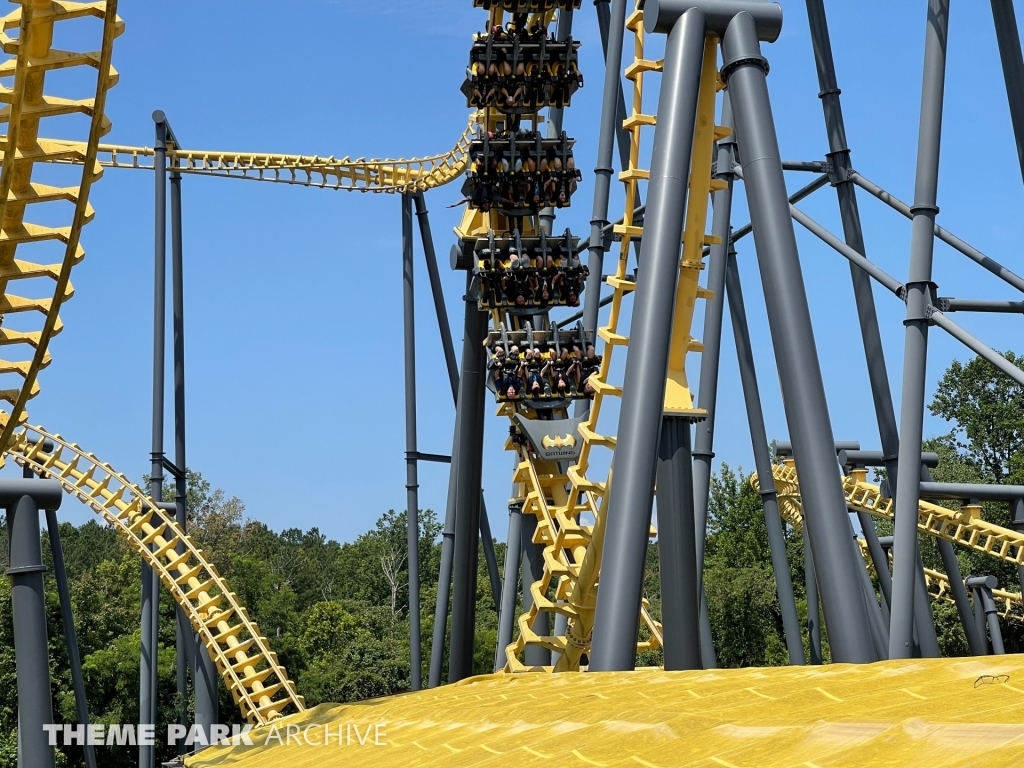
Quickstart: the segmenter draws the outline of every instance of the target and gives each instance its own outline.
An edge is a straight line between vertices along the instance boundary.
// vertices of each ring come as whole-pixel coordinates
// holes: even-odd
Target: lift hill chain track
[[[627,19],[627,28],[635,34],[635,56],[624,75],[634,83],[631,115],[622,123],[631,136],[629,166],[620,176],[626,191],[624,222],[613,229],[621,239],[615,273],[606,279],[613,292],[608,325],[599,329],[598,336],[604,343],[600,371],[591,380],[595,392],[588,418],[577,427],[582,443],[579,460],[562,474],[555,462],[541,462],[528,446],[521,447],[514,482],[523,484],[523,513],[539,517],[535,543],[545,544],[543,578],[531,586],[535,604],[519,618],[520,637],[506,649],[507,671],[533,670],[519,660],[527,645],[539,645],[560,654],[557,663],[546,671],[578,670],[582,655],[589,650],[597,598],[608,493],[612,480],[612,467],[603,481],[588,479],[593,449],[602,448],[615,453],[615,436],[597,432],[605,397],[621,397],[622,389],[609,381],[613,354],[617,347],[628,348],[628,337],[619,332],[624,297],[635,289],[635,282],[627,272],[631,241],[643,236],[643,227],[633,225],[639,182],[649,180],[649,170],[638,167],[642,128],[657,125],[657,116],[643,113],[644,73],[662,71],[662,62],[644,58],[643,9],[638,9]],[[719,186],[712,176],[713,142],[729,133],[715,125],[715,95],[721,84],[716,65],[718,40],[710,37],[706,44],[691,172],[687,220],[678,285],[666,405],[666,411],[699,419],[685,375],[685,355],[704,349],[690,334],[695,301],[712,297],[698,285],[699,272],[703,269],[703,247],[712,241],[706,234],[708,194]],[[557,612],[568,617],[568,630],[564,636],[540,636],[531,629],[539,611]],[[639,650],[661,646],[661,626],[651,618],[644,603],[640,617],[651,638],[637,646]],[[515,406],[504,403],[498,414],[515,415]],[[592,526],[578,522],[583,515],[595,520]],[[546,598],[553,588],[554,600]]]
[[[111,128],[104,111],[107,90],[116,84],[118,75],[111,65],[113,41],[125,28],[116,13],[117,1],[80,3],[21,0],[20,7],[3,18],[0,46],[10,57],[0,63],[0,80],[14,77],[11,86],[0,84],[0,122],[7,123],[7,133],[0,140],[3,159],[0,186],[0,322],[17,313],[19,319],[0,328],[0,346],[11,346],[18,354],[14,360],[0,360],[0,374],[22,379],[17,387],[0,383],[0,399],[10,404],[10,412],[0,411],[0,449],[10,444],[14,431],[26,418],[26,402],[39,393],[38,374],[50,361],[48,342],[62,327],[58,310],[73,294],[69,273],[85,256],[79,241],[82,227],[94,217],[88,198],[91,186],[103,173],[96,156],[98,142]],[[102,21],[99,51],[84,53],[52,49],[55,27],[91,17]],[[96,86],[89,98],[64,98],[44,94],[48,72],[77,67],[90,67],[96,70]],[[43,119],[76,114],[89,117],[85,142],[69,142],[39,137]],[[84,166],[74,186],[58,187],[32,181],[35,165],[59,160]],[[74,207],[66,226],[46,226],[26,221],[27,207],[68,202]],[[50,244],[49,253],[60,252],[56,263],[36,263],[16,258],[31,243],[30,253],[46,259],[42,243]],[[56,205],[45,205],[47,221],[56,218]],[[44,297],[29,298],[13,293],[12,282],[20,293]],[[52,290],[42,286],[51,279],[55,284]],[[33,322],[37,312],[43,323]],[[28,330],[12,329],[12,323]],[[57,215],[68,221],[66,212]]]
[[[28,468],[41,477],[58,479],[66,492],[81,501],[117,530],[155,571],[201,637],[234,700],[249,722],[261,725],[284,714],[305,709],[304,703],[266,640],[213,565],[187,534],[183,533],[172,514],[165,513],[123,475],[59,436],[50,434],[39,427],[26,426],[18,431],[8,452],[20,466]],[[51,440],[55,449],[48,454],[44,449]]]
[[[989,523],[968,512],[951,510],[922,500],[919,504],[918,532],[942,538],[1014,565],[1020,565],[1024,559],[1024,534]],[[865,482],[862,472],[855,472],[843,478],[843,487],[848,509],[892,521],[895,505],[893,500],[882,496],[879,487]],[[788,460],[785,465],[772,467],[777,492],[780,513],[787,522],[797,527],[803,523],[799,480],[792,460]],[[1003,590],[993,590],[993,595],[1000,607],[1002,617],[1024,620],[1022,613],[1022,598],[1020,594]],[[933,598],[951,601],[948,576],[937,571],[925,569],[926,583]],[[750,481],[756,489],[760,489],[757,475],[753,474]]]

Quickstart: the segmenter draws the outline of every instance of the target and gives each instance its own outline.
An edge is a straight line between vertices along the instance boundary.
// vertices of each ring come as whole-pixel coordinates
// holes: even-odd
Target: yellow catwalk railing
[[[423,191],[445,185],[460,178],[467,164],[469,147],[478,119],[474,112],[461,138],[452,149],[442,154],[422,158],[394,159],[339,158],[304,155],[240,152],[188,150],[170,147],[167,154],[169,168],[187,174],[254,180],[346,191],[397,193]],[[98,162],[102,167],[153,170],[155,153],[153,148],[102,144],[98,147]],[[78,161],[73,157],[53,159],[59,163],[73,163]],[[69,142],[68,147],[79,147]]]
[[[126,477],[73,444],[38,427],[25,427],[15,432],[15,440],[7,452],[21,467],[27,467],[41,477],[58,479],[65,491],[79,499],[118,531],[159,576],[164,586],[185,612],[215,662],[225,684],[247,721],[262,725],[282,715],[303,711],[306,707],[268,643],[220,575],[188,535],[183,532],[172,515],[164,512]],[[53,443],[53,451],[46,451],[48,441]]]
[[[553,671],[578,670],[582,655],[589,650],[599,581],[607,500],[613,466],[603,480],[589,480],[594,449],[607,450],[612,465],[616,438],[598,425],[607,397],[621,397],[622,389],[609,380],[615,348],[628,349],[628,337],[621,333],[624,297],[635,289],[635,282],[628,273],[629,251],[634,240],[642,237],[643,229],[632,222],[640,182],[648,180],[651,172],[639,166],[642,129],[656,125],[656,115],[644,113],[644,75],[649,72],[661,72],[662,62],[644,58],[643,10],[637,8],[625,23],[635,37],[634,59],[624,73],[633,83],[631,115],[622,124],[630,134],[629,167],[619,175],[625,186],[625,212],[623,223],[613,229],[621,239],[614,274],[606,279],[612,291],[608,324],[597,331],[603,344],[600,370],[591,380],[594,392],[588,418],[577,427],[583,443],[578,461],[562,476],[554,465],[539,467],[528,446],[519,448],[520,462],[515,478],[524,488],[524,510],[538,516],[537,542],[545,544],[543,577],[531,587],[535,604],[519,618],[520,637],[506,649],[507,671],[532,670],[519,660],[527,645],[538,645],[560,653]],[[717,39],[709,38],[706,44],[691,171],[688,211],[678,286],[666,396],[666,411],[699,419],[685,376],[686,353],[702,351],[702,346],[690,336],[695,300],[712,295],[699,287],[697,279],[703,266],[703,246],[712,240],[705,234],[709,193],[717,186],[711,177],[714,139],[728,134],[714,125],[715,95],[720,85],[717,68]],[[565,636],[539,636],[530,630],[540,610],[558,613],[569,618]],[[638,650],[661,645],[661,627],[649,616],[645,603],[640,617],[651,638],[638,645]],[[594,521],[583,525],[581,517]],[[546,598],[553,588],[553,599]]]
[[[12,360],[0,360],[0,399],[10,404],[10,411],[0,411],[0,449],[8,445],[17,426],[24,422],[26,403],[39,392],[38,374],[50,361],[48,348],[51,337],[61,330],[60,306],[74,294],[69,273],[85,256],[79,241],[82,227],[95,215],[88,201],[91,185],[103,173],[96,160],[98,142],[111,128],[104,111],[107,90],[117,83],[117,74],[111,65],[113,42],[125,29],[116,13],[117,1],[81,3],[20,0],[19,7],[3,18],[0,45],[9,57],[0,63],[0,80],[13,79],[12,85],[0,85],[0,122],[7,123],[6,136],[0,137],[3,164],[0,173],[0,340],[0,346],[11,347]],[[46,75],[55,69],[93,68],[97,76],[86,98],[48,96]],[[35,164],[61,159],[83,165],[72,186],[58,187],[32,181]],[[53,41],[78,32],[81,38],[90,34],[100,44],[96,52],[82,53],[52,48]],[[75,126],[86,139],[73,144],[40,136],[43,120],[61,118],[45,125]],[[34,221],[65,221],[61,226],[34,224],[27,217],[30,204]],[[89,119],[83,126],[67,120],[68,115],[83,115]],[[100,22],[101,30],[84,30],[95,19]],[[71,214],[56,209],[67,202],[73,206]],[[32,261],[19,258],[28,246]],[[51,259],[51,263],[36,263],[36,259]],[[42,205],[46,213],[34,215]]]

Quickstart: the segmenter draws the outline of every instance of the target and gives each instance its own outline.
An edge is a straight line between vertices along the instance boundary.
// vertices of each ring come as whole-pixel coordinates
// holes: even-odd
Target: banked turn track
[[[117,530],[154,570],[201,637],[242,714],[250,723],[261,724],[306,707],[265,637],[196,543],[140,489],[124,476],[60,436],[27,425],[27,402],[39,393],[38,374],[50,363],[49,342],[61,329],[60,308],[74,293],[69,275],[86,254],[80,243],[81,229],[95,217],[88,193],[107,168],[153,169],[153,149],[99,143],[112,127],[104,112],[107,93],[119,78],[111,63],[114,40],[125,31],[114,0],[103,2],[59,2],[55,0],[15,0],[17,8],[3,17],[0,46],[8,57],[0,63],[0,122],[8,126],[0,141],[0,344],[11,349],[0,361],[0,397],[10,408],[0,411],[0,451],[39,476],[58,480],[66,492],[80,500]],[[476,116],[471,116],[469,125],[453,149],[442,154],[413,159],[359,159],[280,154],[184,151],[172,146],[168,152],[169,165],[179,172],[285,183],[348,191],[406,193],[442,186],[461,177]],[[50,72],[74,68],[95,69],[94,89],[74,97],[48,95]],[[90,22],[100,46],[95,52],[78,52],[53,49],[54,31],[78,33]],[[59,128],[79,134],[43,138],[41,128]],[[58,207],[55,203],[72,203],[71,213]],[[34,172],[51,183],[33,181]],[[84,124],[67,117],[86,116]],[[63,184],[52,183],[63,174]]]

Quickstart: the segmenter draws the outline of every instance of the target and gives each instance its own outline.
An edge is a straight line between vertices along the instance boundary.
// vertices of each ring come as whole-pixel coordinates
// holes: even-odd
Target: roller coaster
[[[509,759],[609,765],[1019,764],[1024,755],[1024,703],[1013,681],[1021,662],[1004,654],[1000,622],[1024,620],[1021,593],[984,576],[963,577],[955,549],[975,551],[1016,567],[1024,589],[1024,486],[933,483],[921,442],[928,329],[942,329],[1022,385],[1024,373],[950,319],[955,311],[1021,313],[1024,303],[939,297],[930,257],[936,237],[1021,292],[1024,279],[934,223],[950,0],[929,0],[917,183],[913,205],[903,203],[854,169],[846,137],[823,0],[806,0],[831,151],[823,161],[782,162],[772,116],[762,44],[776,42],[783,24],[780,5],[759,0],[596,0],[606,64],[589,239],[555,230],[557,211],[577,201],[585,182],[562,118],[583,81],[572,31],[580,0],[474,0],[487,27],[474,36],[463,91],[472,110],[466,130],[449,152],[416,159],[382,159],[186,150],[160,114],[154,148],[100,143],[111,129],[103,108],[118,75],[112,66],[114,42],[125,30],[114,1],[19,0],[3,22],[0,100],[7,127],[0,178],[0,317],[24,328],[0,327],[0,342],[24,359],[1,363],[2,452],[24,470],[25,479],[0,482],[8,523],[18,679],[20,759],[28,767],[56,765],[42,725],[52,722],[38,512],[47,514],[80,723],[89,719],[54,514],[62,493],[78,498],[124,538],[179,607],[179,686],[187,664],[197,690],[195,723],[209,728],[217,717],[198,712],[205,653],[246,720],[265,734],[285,725],[287,742],[212,746],[184,759],[187,766],[317,764],[505,764]],[[27,402],[38,395],[62,304],[74,295],[69,273],[82,261],[81,230],[94,216],[88,193],[107,168],[154,171],[159,211],[167,172],[403,196],[412,688],[421,688],[416,475],[415,403],[415,348],[412,335],[412,208],[416,206],[457,408],[428,689],[408,696],[310,711],[256,623],[186,530],[181,502],[164,504],[158,481],[147,492],[73,442],[28,423]],[[757,472],[750,481],[762,498],[790,667],[717,671],[702,583],[724,307],[729,306]],[[883,450],[874,453],[833,439],[792,222],[796,221],[849,261]],[[753,234],[792,443],[769,450],[736,259],[736,243]],[[451,262],[467,279],[461,368],[447,326],[422,193],[461,180],[466,204]],[[499,577],[480,491],[487,393],[510,428],[506,449],[515,455],[504,577]],[[903,283],[866,258],[856,188],[913,220],[909,278]],[[872,280],[907,305],[903,398],[898,425],[880,343]],[[290,731],[341,722],[388,725],[387,751],[308,754]],[[1018,148],[1024,147],[1024,64],[1011,0],[991,1]],[[500,615],[494,676],[473,678],[477,565],[481,538]],[[939,659],[930,601],[953,602],[973,656]],[[803,535],[809,608],[807,660],[787,558],[783,524]],[[845,231],[840,239],[795,206],[826,185],[836,189]],[[75,99],[47,95],[47,73],[74,66],[96,70],[95,91]],[[54,28],[91,21],[100,49],[86,54],[54,49]],[[658,538],[662,616],[654,617],[643,591],[646,549]],[[153,695],[144,603],[140,722],[153,724]],[[25,215],[57,201],[74,206],[68,226],[33,225]],[[168,467],[183,484],[183,452],[167,463],[155,403],[154,475]],[[621,220],[608,220],[616,142],[626,202]],[[78,135],[44,139],[41,128],[68,114],[87,118]],[[733,187],[744,183],[752,223],[732,226]],[[982,501],[1010,503],[1012,529],[983,519]],[[946,572],[922,567],[918,541],[936,544]],[[662,650],[663,669],[635,670],[639,651]],[[812,172],[814,181],[789,195],[783,171]],[[32,181],[43,167],[72,178],[70,187]],[[822,666],[819,596],[833,664]],[[650,36],[666,35],[664,59],[649,55]],[[691,387],[686,368],[700,355],[700,384]],[[697,302],[705,302],[701,339],[693,329]],[[142,745],[138,764],[154,768],[154,751]],[[885,483],[868,483],[869,467],[885,468]],[[892,523],[893,537],[878,536],[875,520]]]

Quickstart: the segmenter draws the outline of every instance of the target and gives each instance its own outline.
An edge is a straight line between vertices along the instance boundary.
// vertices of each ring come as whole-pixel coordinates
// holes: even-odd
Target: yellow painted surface
[[[449,687],[342,706],[325,705],[277,722],[282,743],[292,725],[292,744],[279,744],[267,726],[252,732],[254,747],[213,747],[185,761],[188,768],[335,768],[403,766],[546,766],[550,768],[597,766],[769,768],[787,766],[999,767],[1024,765],[1024,656],[882,662],[872,664],[665,673],[657,668],[627,673],[504,674],[474,678]],[[300,742],[307,726],[310,741],[321,741],[327,723],[331,724],[331,746],[309,746]],[[339,726],[353,743],[336,744]]]

